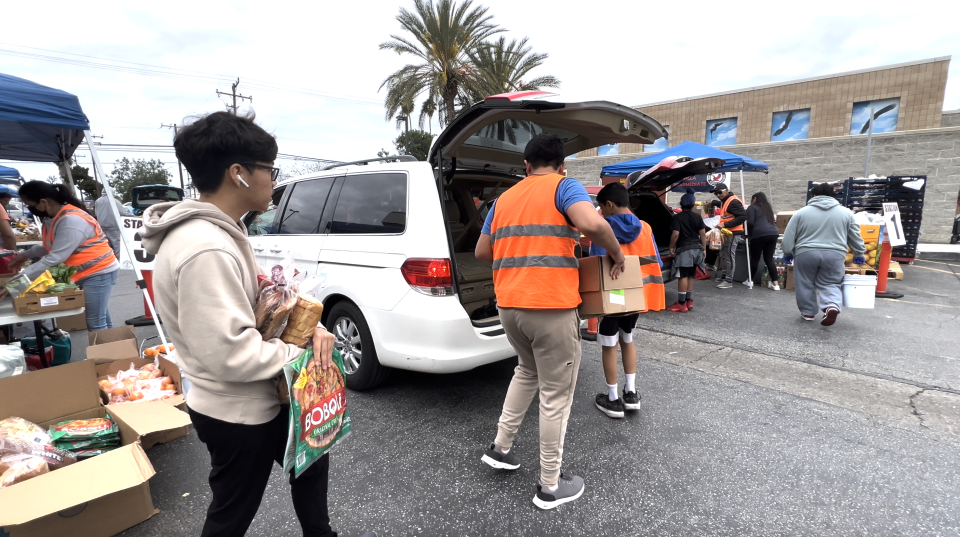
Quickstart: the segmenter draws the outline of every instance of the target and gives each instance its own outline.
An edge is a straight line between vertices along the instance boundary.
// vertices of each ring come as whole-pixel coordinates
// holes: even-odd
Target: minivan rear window
[[[526,120],[505,120],[488,125],[468,138],[465,144],[469,145],[522,153],[530,140],[537,134],[552,134],[559,137],[565,144],[579,136],[577,133],[557,128],[543,126],[535,122]]]
[[[407,175],[402,173],[383,173],[376,174],[349,175],[345,179],[338,198],[331,226],[331,233],[338,234],[396,234],[405,231],[407,199]]]

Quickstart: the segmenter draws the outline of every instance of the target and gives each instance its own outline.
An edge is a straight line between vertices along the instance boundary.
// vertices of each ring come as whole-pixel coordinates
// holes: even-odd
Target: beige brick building
[[[852,124],[855,120],[855,104],[860,104],[861,118],[868,115],[865,102],[897,103],[897,113],[886,112],[885,125],[895,131],[909,131],[941,127],[942,111],[950,57],[937,58],[852,72],[824,76],[634,107],[670,128],[669,147],[686,140],[705,144],[713,134],[709,128],[724,120],[728,126],[726,145],[739,145],[778,141],[773,134],[784,124],[785,113],[789,113],[796,126],[802,121],[807,127],[803,138],[793,138],[788,141],[851,135]],[[635,144],[621,144],[617,152],[621,154],[635,154],[660,150]],[[598,156],[597,148],[579,153],[578,157]],[[854,127],[858,132],[862,119]]]

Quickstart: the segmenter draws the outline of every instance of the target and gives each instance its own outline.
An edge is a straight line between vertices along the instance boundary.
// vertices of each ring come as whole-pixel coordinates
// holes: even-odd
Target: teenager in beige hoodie
[[[212,468],[209,479],[213,495],[201,536],[236,536],[245,534],[260,505],[274,462],[281,464],[288,434],[288,405],[282,405],[277,393],[283,365],[296,358],[303,350],[276,339],[263,341],[255,326],[254,304],[258,289],[257,274],[267,274],[256,262],[241,218],[246,212],[267,210],[279,172],[273,165],[278,149],[275,139],[250,119],[217,111],[181,129],[174,142],[177,155],[191,175],[201,199],[154,205],[145,212],[142,235],[145,248],[156,256],[153,285],[158,308],[183,369],[192,383],[187,403],[199,439],[208,447]],[[332,536],[327,508],[328,460],[326,455],[297,479],[290,478],[294,506],[305,536]],[[314,335],[314,348],[321,354],[323,368],[332,367],[333,336],[319,326]]]

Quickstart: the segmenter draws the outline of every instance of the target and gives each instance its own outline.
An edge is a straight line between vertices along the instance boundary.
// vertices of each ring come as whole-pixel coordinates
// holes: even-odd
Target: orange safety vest
[[[93,237],[80,244],[64,263],[69,266],[77,266],[77,272],[70,278],[75,282],[108,268],[116,262],[116,257],[97,221],[86,212],[71,205],[65,204],[52,220],[49,225],[43,226],[43,245],[48,251],[52,250],[54,239],[54,231],[60,219],[67,215],[74,215],[82,218],[95,229],[95,233]]]
[[[501,195],[497,201],[490,234],[493,250],[493,279],[498,306],[509,308],[544,309],[573,309],[580,305],[578,260],[574,253],[581,234],[566,221],[565,216],[556,208],[555,199],[560,182],[566,177],[557,174],[528,177]]]
[[[730,203],[734,200],[740,201],[736,196],[731,193],[728,197],[723,203],[721,209],[721,216],[720,223],[723,224],[734,219],[734,216],[728,213],[727,209]],[[744,227],[742,224],[732,228],[728,228],[731,232],[744,231]]]
[[[641,311],[660,311],[665,309],[665,291],[660,265],[651,263],[640,266],[643,279],[643,288],[646,305],[646,309]],[[620,245],[624,255],[634,255],[658,258],[658,249],[649,224],[641,220],[641,232],[638,238],[631,243]]]

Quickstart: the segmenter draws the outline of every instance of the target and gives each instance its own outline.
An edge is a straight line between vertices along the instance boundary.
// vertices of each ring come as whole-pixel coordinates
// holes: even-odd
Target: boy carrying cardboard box
[[[636,370],[636,350],[633,341],[633,330],[639,317],[639,312],[627,315],[603,317],[599,324],[597,341],[602,345],[602,362],[607,385],[607,393],[596,394],[596,407],[610,418],[624,418],[624,410],[640,410],[640,397],[637,393],[635,384]],[[642,265],[645,311],[659,311],[665,308],[664,286],[661,271],[662,264],[650,226],[635,216],[630,210],[629,193],[621,183],[611,183],[599,191],[597,199],[601,212],[613,231],[625,255],[636,255],[644,257],[655,257],[658,262]],[[618,395],[617,346],[619,341],[626,380],[622,400]],[[590,256],[601,256],[606,254],[605,250],[596,244],[591,244]]]

